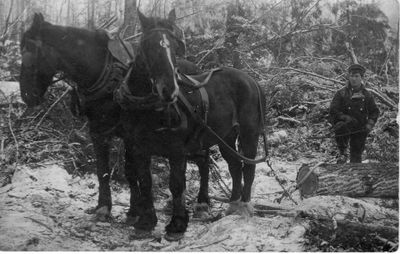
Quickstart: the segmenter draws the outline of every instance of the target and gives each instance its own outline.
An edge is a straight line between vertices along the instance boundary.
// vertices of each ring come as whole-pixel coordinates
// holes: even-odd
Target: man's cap
[[[363,65],[357,64],[353,64],[349,66],[348,71],[350,73],[359,73],[363,75],[364,74],[366,70],[365,67],[361,66]]]

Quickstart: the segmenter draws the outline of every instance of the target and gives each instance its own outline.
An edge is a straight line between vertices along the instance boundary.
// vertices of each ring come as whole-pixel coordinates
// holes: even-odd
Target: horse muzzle
[[[155,82],[155,86],[158,94],[161,100],[166,102],[167,103],[174,103],[177,99],[179,92],[179,88],[177,84],[175,78],[173,81],[174,85],[172,86],[168,86],[167,87],[166,82],[158,81]]]

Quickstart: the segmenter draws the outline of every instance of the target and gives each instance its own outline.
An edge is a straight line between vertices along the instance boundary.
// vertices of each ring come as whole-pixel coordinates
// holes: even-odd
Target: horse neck
[[[62,39],[60,38],[53,38],[49,37],[48,41],[44,41],[44,43],[48,42],[55,50],[59,55],[57,70],[63,72],[67,79],[71,80],[77,84],[78,88],[83,89],[88,88],[96,82],[100,76],[106,63],[107,48],[96,45],[90,46],[91,50],[85,50],[84,54],[80,54],[78,51],[74,51],[77,47],[74,41],[69,40],[65,43],[61,43]],[[69,37],[74,33],[71,29]],[[89,33],[92,31],[86,31]]]

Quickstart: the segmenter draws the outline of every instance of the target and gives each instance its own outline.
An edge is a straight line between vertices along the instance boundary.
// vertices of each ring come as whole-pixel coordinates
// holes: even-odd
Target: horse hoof
[[[229,206],[225,212],[225,215],[238,215],[246,217],[250,217],[254,215],[254,209],[250,202],[234,201],[230,203]]]
[[[151,230],[147,230],[135,229],[131,235],[128,237],[132,240],[138,240],[147,239],[152,237],[152,232]]]
[[[97,207],[93,207],[89,208],[83,211],[87,214],[95,214],[97,209]]]
[[[110,212],[107,206],[105,206],[98,208],[95,212],[95,216],[96,220],[103,222],[108,222],[110,220],[111,216]]]
[[[195,218],[201,220],[206,220],[210,218],[211,217],[210,212],[210,211],[209,207],[207,203],[198,203],[194,205],[194,209],[193,218]]]
[[[171,242],[173,241],[177,241],[183,238],[184,237],[184,233],[167,233],[164,237],[166,240]]]

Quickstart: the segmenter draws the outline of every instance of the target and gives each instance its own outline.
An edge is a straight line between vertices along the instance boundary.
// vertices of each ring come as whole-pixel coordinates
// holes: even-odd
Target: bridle
[[[151,88],[152,94],[156,95],[155,90],[155,85],[156,87],[155,81],[152,77],[154,77],[150,67],[150,62],[144,51],[143,46],[150,38],[154,32],[161,32],[161,39],[159,43],[161,47],[165,49],[168,59],[170,65],[172,69],[175,89],[174,93],[177,95],[179,90],[177,83],[178,73],[178,69],[172,61],[171,48],[171,44],[166,35],[167,34],[178,42],[184,44],[182,40],[172,31],[166,28],[153,28],[144,35],[141,40],[141,44],[139,52],[139,56],[140,56],[145,68],[147,72],[152,86]],[[177,96],[175,96],[172,102],[167,102],[167,104],[174,104],[177,100]],[[161,91],[158,91],[158,94],[161,95]],[[159,89],[156,86],[157,91]]]

